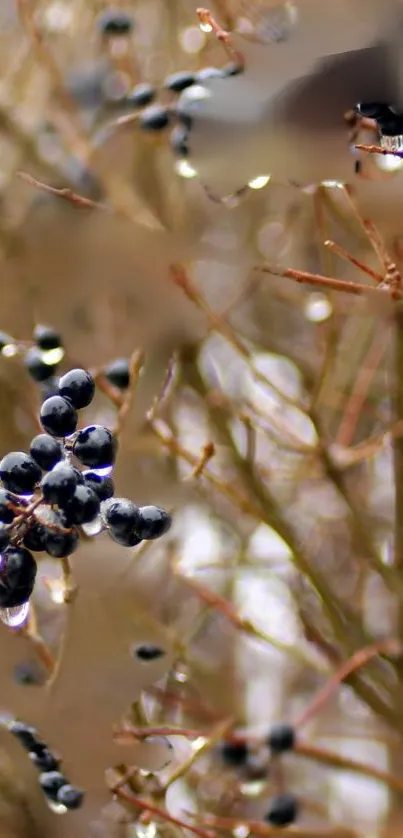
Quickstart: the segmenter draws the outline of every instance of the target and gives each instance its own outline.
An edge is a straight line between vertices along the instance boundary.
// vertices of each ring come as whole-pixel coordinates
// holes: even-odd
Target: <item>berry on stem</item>
[[[169,109],[163,106],[155,104],[147,107],[140,115],[138,124],[141,129],[145,131],[157,131],[164,130],[169,125],[171,116]]]
[[[183,125],[177,125],[171,133],[170,138],[170,143],[171,147],[175,154],[183,158],[189,155],[189,147],[188,143],[189,133],[187,128]]]
[[[213,78],[221,78],[225,77],[225,73],[221,69],[214,67],[206,67],[199,70],[196,75],[195,79],[195,83],[200,84]]]
[[[133,28],[133,20],[131,16],[115,8],[103,12],[98,19],[98,26],[101,33],[107,37],[120,37],[129,35]]]
[[[76,530],[66,533],[61,533],[51,530],[46,530],[45,545],[45,549],[48,554],[54,558],[65,558],[72,554],[77,548],[79,544],[79,536]]]
[[[30,752],[38,746],[37,731],[36,729],[22,721],[14,720],[8,725],[9,732],[16,737],[25,748]]]
[[[144,506],[139,508],[140,520],[136,526],[136,530],[139,536],[143,540],[150,540],[159,538],[166,533],[170,529],[172,522],[171,516],[162,508],[152,505]]]
[[[285,792],[272,798],[267,812],[264,819],[273,826],[283,827],[292,824],[298,816],[299,810],[298,802],[295,796],[291,793]]]
[[[24,358],[24,364],[33,380],[40,382],[44,382],[51,378],[57,366],[56,364],[52,366],[44,362],[42,353],[36,346],[27,351]]]
[[[59,394],[64,398],[71,402],[74,408],[79,409],[83,408],[89,405],[94,397],[95,389],[95,383],[90,373],[86,370],[77,368],[69,371],[59,379]]]
[[[37,569],[33,555],[26,548],[11,546],[2,554],[0,566],[0,607],[5,608],[15,607],[23,604],[27,602],[33,591]]]
[[[41,478],[41,471],[39,467],[29,455],[23,452],[11,452],[0,460],[0,478],[5,488],[12,492],[19,494],[30,494]]]
[[[43,427],[51,436],[64,437],[73,433],[76,429],[78,419],[76,411],[73,405],[68,401],[59,395],[48,397],[43,403],[40,412],[40,420]]]
[[[53,437],[47,434],[39,434],[33,438],[30,445],[30,454],[33,459],[42,470],[47,471],[51,470],[62,458],[63,452],[61,444]]]
[[[162,657],[166,654],[164,650],[157,646],[150,644],[141,644],[141,645],[134,647],[132,651],[133,653],[139,660],[147,662],[151,661],[156,660]]]
[[[69,810],[75,810],[81,807],[84,797],[83,791],[68,783],[60,787],[57,793],[57,802],[65,806]]]
[[[12,502],[12,498],[6,490],[0,488],[0,521],[4,523],[11,523],[15,517],[15,513],[11,507]]]
[[[88,485],[77,485],[74,492],[73,496],[69,502],[64,508],[64,512],[69,524],[80,525],[94,520],[100,509],[100,500],[93,490]]]
[[[113,497],[114,493],[114,484],[112,478],[108,477],[103,477],[95,472],[90,470],[86,470],[81,473],[85,484],[90,487],[97,496],[101,502]]]
[[[274,754],[279,754],[293,749],[296,737],[294,728],[289,724],[283,723],[279,723],[272,726],[272,727],[267,738],[267,743],[273,755]]]
[[[29,526],[23,537],[23,545],[29,550],[35,552],[43,552],[46,548],[46,532],[44,527],[36,521],[32,521]]]
[[[119,538],[128,538],[133,532],[138,539],[137,527],[140,521],[139,509],[131,500],[123,498],[112,498],[103,504],[102,513],[106,524],[113,536]]]
[[[246,742],[230,742],[224,741],[221,746],[221,755],[224,762],[230,766],[239,767],[246,764],[249,754],[249,750]]]
[[[195,83],[196,79],[195,74],[189,71],[179,71],[171,74],[167,76],[163,84],[164,88],[173,92],[179,93]]]
[[[0,553],[1,553],[8,547],[10,540],[10,534],[5,524],[0,522]]]
[[[151,84],[145,83],[139,83],[129,92],[125,98],[125,104],[129,105],[135,108],[142,108],[152,103],[156,95],[156,89]]]
[[[91,425],[79,431],[73,446],[73,453],[82,464],[92,468],[102,468],[112,466],[116,458],[117,446],[117,442],[110,431],[105,427],[98,425]]]
[[[56,802],[59,789],[68,783],[66,779],[59,771],[48,771],[40,774],[39,777],[39,783],[46,797],[52,801]]]
[[[128,388],[130,383],[130,370],[129,361],[125,358],[120,358],[113,361],[105,368],[105,376],[110,383],[119,389],[124,390]]]
[[[45,745],[41,744],[34,750],[30,751],[29,756],[33,764],[42,772],[58,771],[60,766],[60,762]]]
[[[62,347],[62,341],[60,335],[53,327],[39,324],[34,328],[33,338],[38,348],[44,352],[48,352]]]
[[[44,498],[48,503],[61,505],[62,506],[72,499],[77,485],[77,479],[74,468],[66,462],[60,462],[55,465],[53,469],[44,476],[41,482],[41,490]]]

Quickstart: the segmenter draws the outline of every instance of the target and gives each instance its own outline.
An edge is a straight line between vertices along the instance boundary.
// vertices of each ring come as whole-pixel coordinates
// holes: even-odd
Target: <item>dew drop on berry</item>
[[[103,527],[101,516],[97,515],[93,520],[87,523],[81,525],[81,528],[86,535],[91,537],[97,535],[102,531]]]
[[[0,608],[0,620],[6,625],[11,628],[18,628],[22,626],[28,617],[30,606],[28,601],[19,606],[8,608]]]

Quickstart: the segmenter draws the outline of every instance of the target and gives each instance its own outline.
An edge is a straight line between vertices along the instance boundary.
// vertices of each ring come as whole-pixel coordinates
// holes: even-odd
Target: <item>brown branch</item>
[[[363,284],[310,273],[289,268],[283,269],[266,264],[261,265],[256,265],[255,269],[262,272],[285,277],[293,280],[300,284],[304,284],[316,286],[357,296],[387,294],[394,300],[399,300],[403,298],[403,292],[399,289],[380,284],[378,287]]]
[[[299,756],[322,763],[330,767],[362,774],[380,781],[398,793],[403,794],[403,779],[370,765],[364,764],[356,760],[314,745],[307,743],[297,742],[294,748],[294,752]]]
[[[88,209],[104,211],[110,211],[109,207],[105,204],[94,201],[78,194],[69,188],[57,188],[45,183],[22,171],[18,171],[14,174],[21,180],[39,190],[63,199],[82,209]]]

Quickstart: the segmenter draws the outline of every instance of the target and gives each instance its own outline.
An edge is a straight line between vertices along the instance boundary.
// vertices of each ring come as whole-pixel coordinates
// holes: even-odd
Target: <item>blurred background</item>
[[[133,111],[126,96],[141,81],[159,88],[158,101],[172,105],[175,95],[161,88],[173,71],[227,66],[229,58],[212,33],[200,29],[193,0],[139,0],[107,6],[99,0],[0,0],[0,328],[20,341],[30,341],[35,323],[51,324],[61,332],[67,353],[61,366],[96,368],[141,349],[146,358],[122,432],[115,480],[119,495],[172,509],[175,524],[167,537],[144,552],[120,548],[104,535],[83,544],[72,562],[79,593],[73,604],[61,604],[58,561],[40,561],[35,597],[39,636],[59,664],[48,686],[42,645],[19,631],[0,626],[2,707],[34,725],[63,759],[69,778],[87,791],[84,808],[61,818],[48,810],[37,787],[37,774],[5,732],[0,754],[0,838],[154,837],[169,829],[111,803],[104,772],[122,763],[158,771],[168,746],[165,741],[126,747],[113,743],[113,730],[144,690],[157,685],[161,696],[147,707],[150,722],[206,728],[206,720],[160,698],[170,690],[213,708],[214,720],[235,717],[237,727],[264,737],[273,721],[295,721],[336,666],[370,642],[398,635],[402,625],[401,561],[392,544],[403,511],[393,475],[399,477],[400,427],[394,404],[400,397],[399,308],[387,296],[357,296],[299,284],[255,266],[281,266],[374,285],[373,272],[384,273],[358,214],[374,217],[394,262],[400,266],[402,225],[400,158],[361,154],[361,174],[342,112],[336,146],[353,193],[334,180],[318,181],[298,156],[298,133],[291,138],[296,173],[270,179],[272,158],[238,194],[215,194],[216,181],[202,182],[193,159],[172,154],[169,130],[143,132],[134,121],[116,122]],[[403,731],[401,662],[379,654],[311,719],[302,735],[319,750],[314,760],[293,753],[285,758],[283,783],[303,800],[300,828],[313,835],[398,835],[403,823],[402,794],[363,772],[347,770],[349,758],[403,778],[399,741]],[[171,786],[168,810],[261,818],[277,782],[262,750],[247,774],[224,765],[213,748],[194,775]],[[288,36],[288,4],[264,0],[215,0],[210,9],[223,26],[260,36],[258,42],[237,33],[234,42],[252,64],[252,84],[265,90],[273,53]],[[16,357],[0,357],[0,454],[29,448],[42,395]],[[131,16],[128,35],[106,39],[98,22],[106,9]],[[101,391],[85,418],[113,427],[116,410]],[[145,665],[132,656],[133,643],[156,642],[167,652],[160,660]],[[223,166],[248,169],[230,136],[220,137]],[[86,208],[40,187],[66,188],[108,208]],[[183,737],[170,737],[174,770],[190,756],[191,746]],[[312,134],[309,159],[326,160],[326,136]],[[330,239],[370,267],[367,274],[324,243]],[[358,125],[354,142],[377,143],[375,127]],[[174,282],[171,265],[186,265],[188,294]],[[327,2],[310,3],[319,27],[327,27]],[[259,122],[259,148],[270,142],[274,168],[276,144]],[[197,476],[204,446],[213,442],[215,454]],[[382,25],[383,5],[372,3],[373,32]],[[320,758],[320,748],[343,758],[341,768]],[[202,154],[196,119],[191,135]],[[215,154],[215,136],[207,134],[208,148]],[[40,182],[39,187],[19,176],[22,171]],[[364,3],[355,2],[354,15],[364,14]],[[223,598],[209,605],[208,590]]]

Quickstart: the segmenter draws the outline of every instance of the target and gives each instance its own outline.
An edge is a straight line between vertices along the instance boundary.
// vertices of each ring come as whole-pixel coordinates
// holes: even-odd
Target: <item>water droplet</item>
[[[202,32],[207,33],[211,33],[213,30],[213,28],[210,23],[205,22],[201,22],[199,25]]]
[[[91,521],[82,525],[82,529],[87,536],[93,536],[97,535],[102,531],[103,527],[102,521],[100,516],[98,515]]]
[[[323,322],[331,316],[332,312],[332,305],[329,299],[324,295],[320,293],[314,293],[310,294],[305,306],[305,317],[312,322],[319,323]]]
[[[105,477],[110,475],[112,473],[113,469],[113,465],[109,465],[102,468],[95,469],[92,469],[93,473],[101,477]]]
[[[18,348],[16,345],[12,344],[7,344],[2,348],[1,353],[4,357],[9,358],[16,356],[18,353]]]
[[[181,177],[187,179],[191,179],[197,176],[197,170],[193,167],[185,160],[180,160],[175,162],[174,167],[176,173]]]
[[[48,800],[46,800],[47,804],[52,812],[53,812],[60,815],[64,814],[68,811],[66,807],[62,804],[58,803]]]
[[[133,838],[135,836],[138,838],[154,838],[157,834],[157,826],[154,822],[148,823],[150,824],[137,823],[133,825]]]
[[[21,626],[26,620],[28,616],[30,606],[28,601],[19,606],[11,608],[4,608],[0,609],[0,619],[3,623],[11,628],[16,628]]]
[[[44,351],[41,351],[40,355],[41,359],[46,365],[53,366],[59,363],[63,359],[65,352],[61,346],[56,348]]]
[[[249,181],[248,185],[250,189],[258,190],[263,188],[269,183],[270,179],[270,175],[260,175],[262,176],[258,176],[250,181]]]
[[[250,832],[250,827],[245,824],[239,824],[239,825],[235,827],[232,831],[234,838],[247,838]]]
[[[198,26],[192,26],[181,31],[179,38],[183,51],[189,54],[195,54],[201,51],[205,44],[206,39],[203,30]]]

